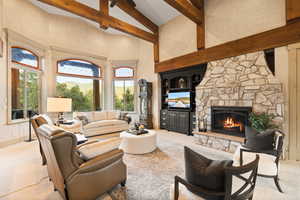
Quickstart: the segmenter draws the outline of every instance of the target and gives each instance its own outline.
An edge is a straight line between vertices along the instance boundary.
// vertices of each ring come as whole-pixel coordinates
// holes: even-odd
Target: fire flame
[[[239,128],[242,132],[242,124],[238,122],[235,122],[233,118],[229,117],[228,116],[224,122],[224,128]]]

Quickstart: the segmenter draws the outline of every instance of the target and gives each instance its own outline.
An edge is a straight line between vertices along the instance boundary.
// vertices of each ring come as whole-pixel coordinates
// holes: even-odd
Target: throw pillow
[[[119,118],[119,120],[126,120],[127,114],[129,113],[120,113]]]
[[[245,128],[246,134],[246,142],[244,146],[247,148],[257,150],[272,150],[274,149],[274,145],[275,131],[270,129],[265,131],[261,133],[257,132],[257,131],[250,127],[246,126],[246,130]]]
[[[84,125],[85,125],[89,123],[89,121],[87,117],[88,116],[83,115],[81,116],[77,116],[77,119],[81,121],[83,126]]]
[[[38,127],[44,124],[48,124],[48,123],[45,119],[44,117],[40,116],[39,116],[35,118],[35,122],[37,123]]]
[[[195,152],[186,146],[184,149],[185,159],[185,172],[187,181],[191,184],[205,189],[214,191],[219,192],[224,192],[225,188],[225,167],[232,166],[233,160],[225,160],[217,161],[209,159]],[[205,198],[209,198],[208,196],[204,197],[203,194],[197,194]]]

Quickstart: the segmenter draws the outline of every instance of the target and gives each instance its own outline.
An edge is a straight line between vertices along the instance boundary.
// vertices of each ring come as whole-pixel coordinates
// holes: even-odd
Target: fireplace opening
[[[249,115],[253,108],[249,107],[240,107],[218,106],[212,106],[211,109],[211,128],[213,132],[217,132],[225,134],[237,136],[241,137],[245,137],[245,126],[249,123],[248,119]]]

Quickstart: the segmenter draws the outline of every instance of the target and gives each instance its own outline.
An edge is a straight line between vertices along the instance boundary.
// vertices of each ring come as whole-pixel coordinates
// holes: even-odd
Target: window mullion
[[[123,80],[123,111],[126,111],[125,107],[126,109],[126,104],[125,91],[125,80]]]
[[[24,70],[24,118],[26,119],[28,116],[27,117],[28,113],[28,103],[27,101],[28,97],[27,99],[28,93],[28,74],[27,70]]]

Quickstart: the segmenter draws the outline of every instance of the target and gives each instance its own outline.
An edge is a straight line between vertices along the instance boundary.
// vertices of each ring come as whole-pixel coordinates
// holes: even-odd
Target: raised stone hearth
[[[196,137],[196,143],[201,145],[204,146],[227,152],[234,153],[238,146],[244,142],[244,138],[217,133],[208,131],[210,132],[194,132],[194,136]]]
[[[211,106],[242,106],[252,107],[254,112],[266,112],[270,114],[274,114],[276,116],[275,120],[279,123],[283,121],[284,117],[283,109],[284,107],[284,98],[282,89],[282,85],[274,76],[269,69],[265,60],[263,51],[249,54],[230,58],[208,63],[207,70],[203,80],[196,88],[196,105],[197,119],[206,119],[208,130],[211,130]]]

